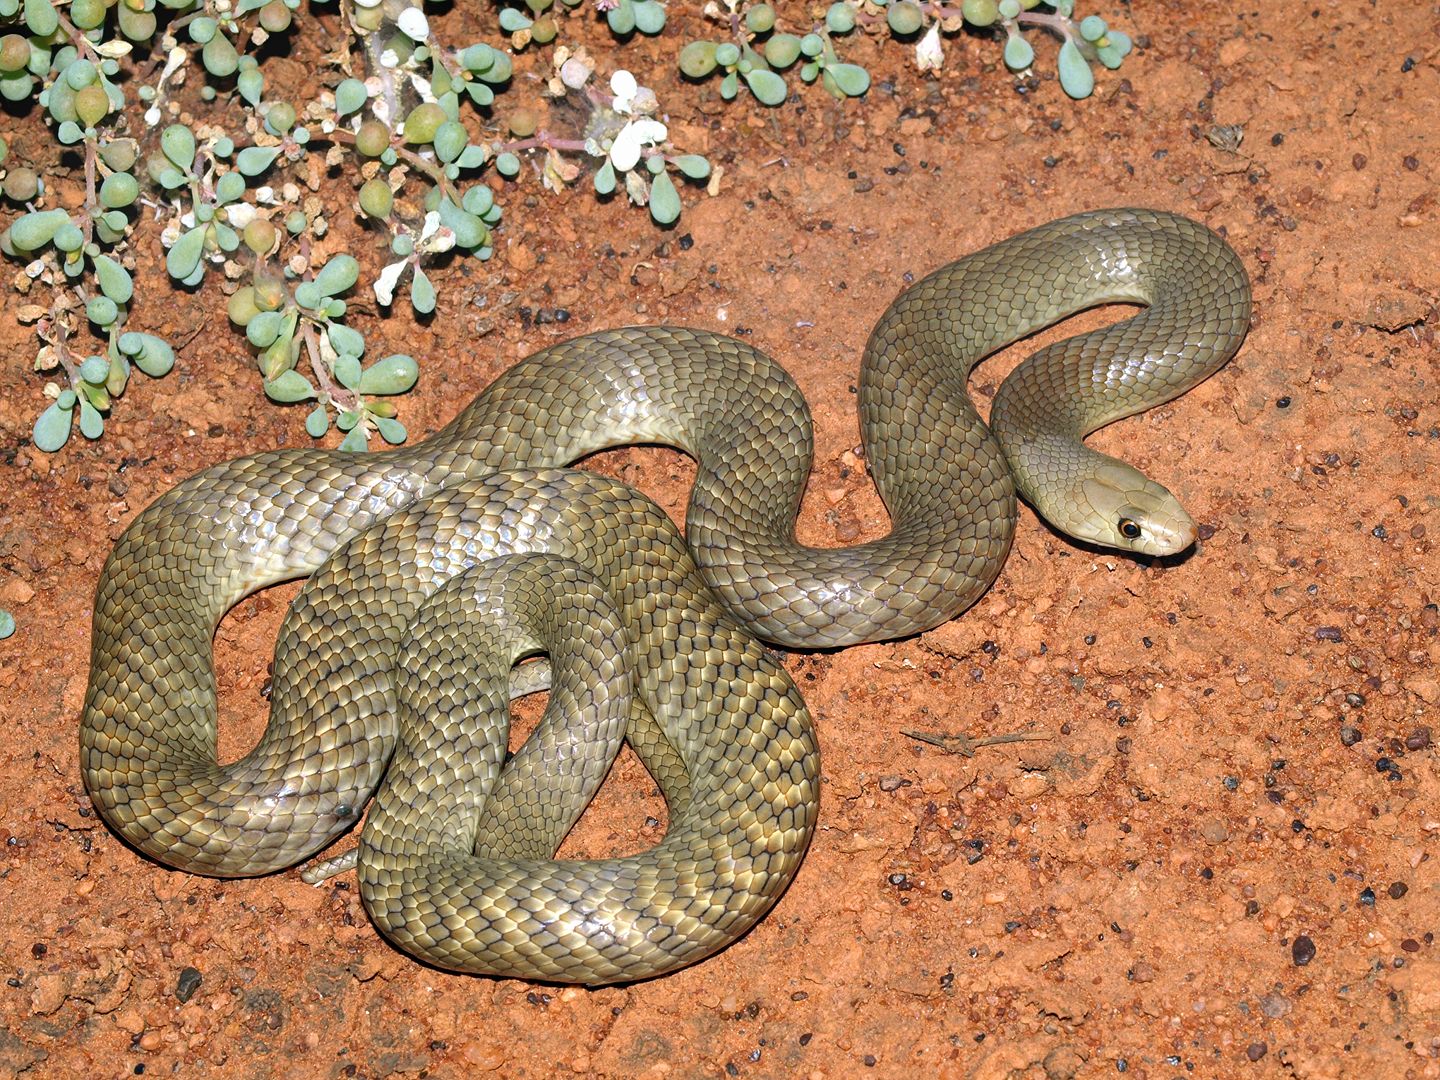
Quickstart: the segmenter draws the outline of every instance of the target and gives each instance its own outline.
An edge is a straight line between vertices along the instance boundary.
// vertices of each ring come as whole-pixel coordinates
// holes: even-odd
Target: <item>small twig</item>
[[[331,372],[322,359],[315,325],[308,316],[301,323],[301,333],[311,368],[320,387],[321,393],[340,408],[357,412],[363,403],[360,395],[341,386],[331,379]]]
[[[509,152],[517,154],[532,149],[552,149],[563,152],[583,153],[587,145],[585,140],[565,139],[554,136],[543,130],[530,137],[509,142],[497,142],[492,147],[498,153]]]
[[[194,323],[182,339],[174,343],[173,347],[177,353],[182,351],[202,333],[206,331],[206,325],[203,319]]]
[[[934,733],[902,730],[902,735],[938,747],[948,753],[958,753],[968,758],[973,757],[978,749],[989,746],[1031,741],[1048,741],[1054,738],[1053,733],[1041,730],[1018,732],[973,738],[961,733]]]

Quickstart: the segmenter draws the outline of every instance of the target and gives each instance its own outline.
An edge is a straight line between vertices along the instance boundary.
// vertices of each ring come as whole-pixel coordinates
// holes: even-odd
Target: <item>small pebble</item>
[[[1340,628],[1335,626],[1321,626],[1314,629],[1314,636],[1317,640],[1333,642],[1339,642],[1343,640],[1342,632]]]
[[[1420,751],[1429,747],[1431,743],[1431,731],[1429,727],[1423,726],[1413,731],[1405,740],[1406,749],[1412,751]]]
[[[138,1041],[139,1048],[147,1052],[153,1052],[160,1049],[163,1045],[163,1038],[160,1032],[152,1029],[144,1032],[140,1037]]]
[[[1342,744],[1347,747],[1354,746],[1362,740],[1363,734],[1359,729],[1349,725],[1343,725],[1340,732]]]
[[[1299,935],[1292,944],[1292,956],[1295,966],[1306,966],[1313,960],[1316,954],[1316,947],[1312,939],[1307,935]]]
[[[1262,1059],[1268,1051],[1268,1047],[1266,1043],[1262,1042],[1257,1042],[1249,1045],[1246,1052],[1247,1058],[1252,1062],[1256,1062]]]
[[[1408,891],[1408,885],[1403,882],[1398,881],[1393,883],[1389,886],[1388,893],[1391,899],[1400,899],[1404,897]]]
[[[1262,996],[1260,1000],[1261,1011],[1267,1018],[1278,1019],[1288,1015],[1293,1009],[1293,1004],[1283,995],[1273,993]]]
[[[176,999],[183,1004],[189,1001],[194,995],[202,983],[203,979],[202,973],[193,966],[187,966],[181,970],[178,977],[175,992]]]
[[[888,775],[880,778],[879,783],[880,790],[883,792],[893,792],[903,787],[911,786],[913,782],[908,779],[897,775]]]
[[[1204,820],[1200,825],[1199,830],[1202,837],[1208,842],[1214,844],[1223,844],[1231,837],[1229,831],[1223,822],[1216,818],[1211,817]]]
[[[466,1062],[481,1071],[494,1071],[503,1067],[508,1060],[504,1052],[497,1047],[473,1045],[466,1048],[463,1052],[463,1056]]]

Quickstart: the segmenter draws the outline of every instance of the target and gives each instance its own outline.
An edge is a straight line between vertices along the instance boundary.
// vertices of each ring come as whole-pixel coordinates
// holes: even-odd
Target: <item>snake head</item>
[[[1176,554],[1189,548],[1197,538],[1197,528],[1194,521],[1170,492],[1129,465],[1107,458],[1080,486],[1091,511],[1074,535],[1097,544],[1147,555],[1160,556]]]

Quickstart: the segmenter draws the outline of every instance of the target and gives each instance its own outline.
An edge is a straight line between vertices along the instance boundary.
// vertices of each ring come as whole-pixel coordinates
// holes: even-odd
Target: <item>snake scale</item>
[[[183,481],[142,512],[118,541],[99,580],[80,752],[86,786],[105,820],[135,848],[175,868],[218,876],[258,875],[296,864],[351,828],[378,787],[358,848],[361,896],[373,920],[399,947],[443,968],[595,985],[661,974],[715,952],[755,924],[793,878],[817,823],[818,749],[803,699],[756,639],[810,649],[910,635],[953,618],[993,582],[1011,543],[1018,491],[1057,527],[1087,541],[1155,555],[1184,550],[1195,527],[1167,490],[1081,442],[1091,430],[1175,397],[1216,371],[1237,350],[1250,321],[1249,279],[1227,243],[1194,221],[1161,212],[1126,209],[1083,213],[1048,223],[943,267],[908,288],[882,316],[865,347],[857,393],[866,458],[893,522],[888,537],[841,550],[800,547],[793,532],[813,448],[809,412],[795,384],[774,361],[740,341],[703,331],[654,326],[595,333],[543,349],[503,374],[444,429],[418,445],[378,455],[290,449],[225,462]],[[212,635],[225,611],[255,589],[308,574],[277,642],[269,727],[242,761],[218,765]],[[552,856],[624,737],[662,785],[671,819],[660,845],[637,856],[601,861],[555,861]],[[617,481],[562,467],[603,448],[640,442],[672,444],[699,464],[683,538],[658,508]],[[985,355],[1081,309],[1111,300],[1147,305],[1136,317],[1036,352],[999,389],[986,428],[966,392],[969,370]],[[504,764],[513,663],[538,653],[549,657],[550,699],[536,737]]]

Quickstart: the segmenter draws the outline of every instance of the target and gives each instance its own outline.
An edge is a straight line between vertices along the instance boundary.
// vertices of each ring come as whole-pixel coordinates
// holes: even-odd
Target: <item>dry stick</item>
[[[972,757],[979,748],[996,745],[1032,741],[1048,741],[1054,738],[1053,733],[1041,730],[1024,731],[973,738],[961,733],[939,733],[902,730],[902,735],[940,748],[948,753],[958,753],[966,757]]]

